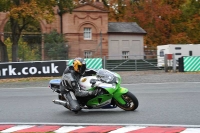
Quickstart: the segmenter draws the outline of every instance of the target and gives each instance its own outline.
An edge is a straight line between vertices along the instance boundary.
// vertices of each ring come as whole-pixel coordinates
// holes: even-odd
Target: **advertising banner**
[[[16,62],[4,63],[0,63],[0,79],[12,78],[16,78],[33,77],[44,77],[57,76],[61,76],[66,67],[67,63],[67,61],[36,61],[32,62]]]
[[[200,71],[200,56],[186,56],[188,57],[183,57],[184,67],[184,72],[189,72]]]

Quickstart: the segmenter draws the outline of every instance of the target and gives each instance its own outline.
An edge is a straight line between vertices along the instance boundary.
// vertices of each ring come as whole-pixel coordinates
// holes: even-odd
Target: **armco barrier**
[[[0,63],[0,79],[15,78],[33,77],[44,77],[57,76],[61,76],[66,67],[67,61],[35,61],[33,62],[16,62]]]

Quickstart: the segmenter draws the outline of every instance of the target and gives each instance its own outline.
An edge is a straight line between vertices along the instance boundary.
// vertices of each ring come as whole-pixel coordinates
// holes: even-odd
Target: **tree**
[[[145,44],[149,46],[154,48],[158,45],[161,45],[171,43],[175,43],[172,36],[176,36],[179,34],[176,29],[177,23],[179,23],[179,21],[181,14],[181,10],[180,10],[178,5],[176,6],[178,2],[174,2],[179,0],[139,0],[141,1],[136,1],[131,4],[127,8],[128,11],[126,15],[127,16],[125,20],[128,21],[134,21],[138,23],[141,27],[147,31],[147,34],[145,38]],[[170,1],[172,3],[166,3]]]
[[[110,11],[109,16],[109,21],[115,21],[120,22],[124,21],[124,17],[126,14],[126,8],[127,4],[131,3],[129,1],[119,0],[102,0],[103,3],[106,8]]]
[[[181,20],[183,25],[181,26],[184,26],[184,30],[186,35],[190,41],[190,43],[194,43],[195,45],[195,43],[199,44],[200,40],[199,36],[200,32],[200,22],[199,24],[200,18],[200,0],[189,0],[185,5],[181,7],[182,11],[183,11],[182,18]]]
[[[21,36],[18,43],[19,43],[18,59],[22,61],[33,61],[38,60],[40,59],[40,55],[38,55],[38,51],[34,49],[33,50],[29,44],[28,46],[28,43],[24,41],[22,37]],[[12,58],[12,53],[11,55],[12,47],[12,43],[10,38],[6,38],[6,40],[4,42],[7,46],[9,60],[13,59]]]
[[[66,42],[67,42],[64,37],[64,35],[57,33],[55,30],[48,34],[45,34],[44,38],[45,46],[45,53],[47,53],[47,56],[52,60],[66,60],[67,58],[67,46]]]
[[[23,30],[27,27],[29,23],[31,23],[33,19],[36,21],[46,20],[49,24],[50,23],[53,21],[54,17],[54,11],[53,7],[58,6],[61,11],[65,10],[66,11],[71,11],[73,8],[73,0],[27,0],[1,0],[0,5],[0,12],[7,12],[11,26],[12,35],[11,39],[12,43],[12,61],[17,61],[18,55],[18,42],[21,34]]]
[[[1,57],[0,62],[8,62],[8,58],[7,47],[0,38],[0,43]]]

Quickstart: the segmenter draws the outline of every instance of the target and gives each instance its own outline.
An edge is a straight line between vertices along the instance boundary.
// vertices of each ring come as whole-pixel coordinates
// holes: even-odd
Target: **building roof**
[[[109,22],[108,25],[108,33],[127,33],[142,34],[146,34],[146,31],[139,26],[136,22]]]

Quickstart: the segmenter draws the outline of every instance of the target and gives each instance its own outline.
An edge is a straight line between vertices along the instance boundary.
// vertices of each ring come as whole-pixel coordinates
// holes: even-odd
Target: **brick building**
[[[77,7],[73,10],[72,14],[67,13],[63,15],[63,33],[68,40],[69,52],[69,58],[73,58],[78,56],[87,58],[94,57],[100,57],[107,56],[111,59],[128,58],[143,58],[144,52],[143,38],[146,33],[138,24],[133,22],[129,23],[123,22],[108,22],[108,16],[109,12],[103,8],[103,3],[99,1],[100,2],[89,3],[83,4]],[[135,54],[137,56],[131,56]]]
[[[108,22],[108,16],[109,12],[105,9],[101,0],[93,0],[93,3],[88,3],[82,4],[76,7],[70,15],[70,13],[66,13],[61,16],[58,13],[58,9],[55,8],[55,20],[52,24],[48,24],[44,21],[40,21],[40,26],[42,34],[44,33],[48,33],[52,30],[55,29],[60,33],[64,34],[68,41],[66,45],[68,49],[68,58],[71,59],[77,57],[83,57],[88,58],[108,56],[113,59],[114,59],[113,55],[125,55],[120,57],[130,58],[132,57],[128,55],[144,55],[143,44],[143,38],[146,33],[137,23],[120,23]],[[8,20],[6,17],[6,13],[0,13],[0,33],[3,33],[4,27]],[[45,60],[44,45],[44,41],[41,45],[42,53],[42,60]],[[114,58],[119,58],[118,56]],[[1,35],[1,39],[3,39]]]
[[[78,57],[76,56],[83,57],[87,57],[85,58],[92,57],[98,57],[102,55],[107,55],[108,53],[108,11],[103,8],[100,4],[104,4],[102,3],[98,2],[93,4],[88,3],[80,5],[73,10],[72,14],[68,13],[63,14],[62,18],[63,22],[63,33],[67,39],[68,41],[69,53],[68,57],[71,58]],[[102,42],[102,50],[101,47],[98,47]]]

